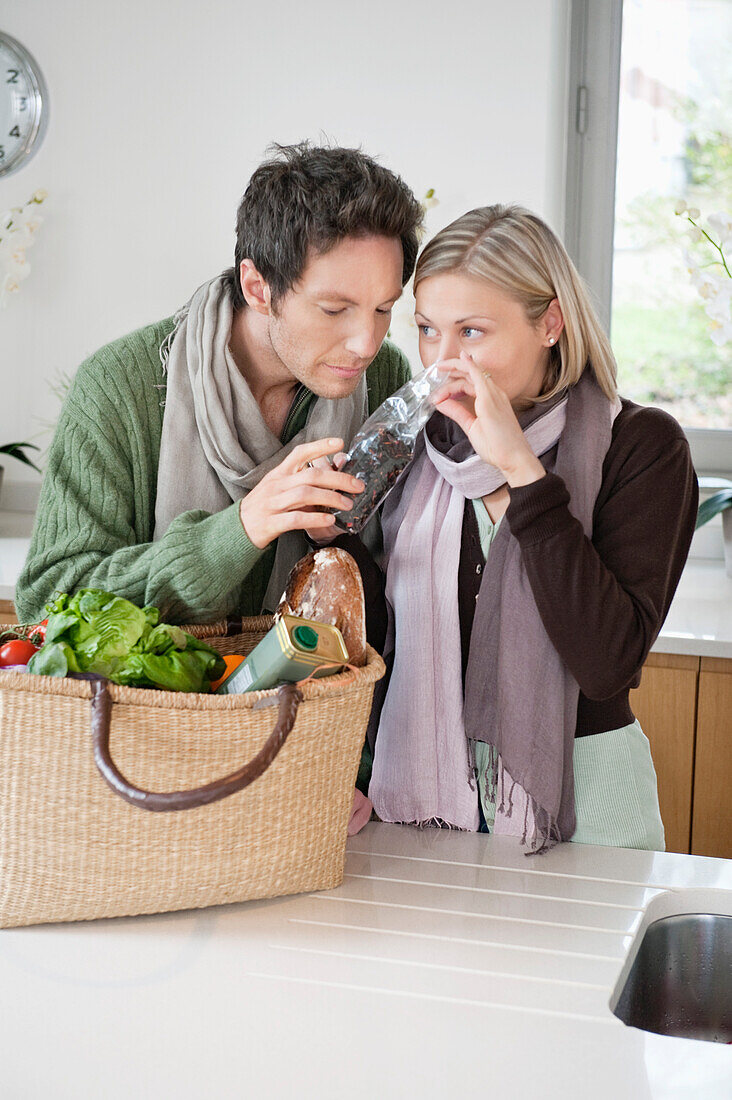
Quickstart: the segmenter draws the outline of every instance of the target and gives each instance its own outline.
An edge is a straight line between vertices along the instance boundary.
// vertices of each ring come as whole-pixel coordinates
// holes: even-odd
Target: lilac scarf
[[[518,832],[529,830],[534,845],[571,837],[575,827],[572,758],[579,688],[554,648],[541,621],[517,543],[505,521],[495,537],[482,580],[471,637],[465,692],[463,699],[457,583],[465,500],[487,495],[506,483],[501,471],[484,463],[465,443],[457,448],[461,461],[440,452],[430,440],[432,422],[419,442],[412,466],[385,506],[382,520],[387,567],[386,593],[391,613],[387,650],[394,648],[394,666],[380,718],[369,795],[381,820],[419,824],[438,824],[474,831],[479,827],[478,796],[473,777],[473,740],[489,742],[494,763],[490,786],[501,795],[509,778],[509,798],[498,798],[496,832],[507,832],[515,800],[524,810]],[[545,409],[535,406],[522,418],[526,440],[545,465],[564,479],[571,497],[570,510],[591,538],[593,513],[614,418],[619,408],[604,397],[589,369],[563,400]]]

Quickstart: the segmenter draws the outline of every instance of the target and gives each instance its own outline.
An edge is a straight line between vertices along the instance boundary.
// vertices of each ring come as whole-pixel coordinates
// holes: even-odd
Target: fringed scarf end
[[[476,786],[475,779],[477,775],[477,768],[475,742],[472,738],[468,738],[468,783],[471,790],[476,791]]]
[[[500,757],[493,745],[488,744],[488,762],[484,774],[484,778],[486,789],[486,796],[489,801],[495,803],[497,799],[498,783],[498,777]],[[473,743],[473,753],[475,753],[474,741]]]
[[[426,829],[430,828],[445,829],[455,831],[471,831],[438,817],[433,817],[426,819],[401,823],[410,825],[419,829]]]
[[[537,855],[545,853],[562,841],[557,819],[539,806],[534,798],[527,795],[524,802],[524,816],[521,843],[523,847],[530,847],[525,855]],[[501,756],[494,745],[486,742],[488,750],[488,760],[483,775],[486,799],[496,805],[496,813],[511,819],[514,807],[514,796],[517,785],[521,791],[520,783],[509,774],[509,790],[506,796],[506,773]],[[475,760],[475,744],[471,738],[471,757]]]
[[[525,852],[525,856],[542,855],[549,851],[562,841],[556,817],[551,815],[537,804],[535,799],[527,799],[527,806],[524,825],[524,833],[521,843],[526,844],[526,834],[528,826],[528,808],[530,803],[534,820],[534,828],[532,833],[529,851]]]
[[[159,349],[159,357],[162,369],[163,375],[167,375],[171,346],[181,324],[187,314],[190,303],[188,303],[175,313],[173,319],[173,327],[161,343]]]

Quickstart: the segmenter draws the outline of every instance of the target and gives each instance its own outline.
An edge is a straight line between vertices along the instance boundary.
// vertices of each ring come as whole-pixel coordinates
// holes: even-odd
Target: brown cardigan
[[[542,621],[552,642],[580,687],[575,736],[584,736],[618,728],[634,720],[627,693],[640,682],[640,670],[664,622],[686,560],[695,524],[699,491],[687,441],[678,423],[664,411],[625,400],[614,423],[611,443],[604,462],[602,482],[594,510],[591,542],[568,507],[570,498],[563,479],[551,472],[530,485],[511,489],[505,518],[521,547],[522,557]],[[465,676],[475,604],[482,579],[484,563],[473,506],[466,500],[458,583],[463,671]],[[356,556],[364,578],[369,615],[369,639],[378,647],[385,637],[386,617],[383,583],[370,556],[357,539],[347,537],[336,541]],[[369,731],[372,746],[389,675],[377,685]]]

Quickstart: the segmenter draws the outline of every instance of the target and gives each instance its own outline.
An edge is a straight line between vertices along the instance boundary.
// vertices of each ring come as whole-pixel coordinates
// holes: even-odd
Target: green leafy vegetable
[[[50,615],[46,631],[45,642],[52,642],[62,635],[68,628],[76,625],[79,620],[74,612],[70,611],[62,611]]]
[[[74,652],[66,642],[52,642],[46,644],[34,654],[28,664],[28,671],[38,674],[63,677],[69,673],[82,671]]]
[[[83,589],[71,596],[61,593],[46,609],[49,613],[45,644],[31,659],[28,665],[29,672],[62,677],[71,672],[91,672],[106,676],[114,682],[130,686],[201,692],[209,691],[211,682],[224,674],[225,662],[216,650],[176,626],[159,622],[160,614],[156,607],[139,608],[126,599],[98,589]]]
[[[178,627],[167,624],[160,624],[152,630],[146,640],[145,647],[146,652],[161,654],[166,653],[174,648],[182,650],[186,649],[186,633]]]

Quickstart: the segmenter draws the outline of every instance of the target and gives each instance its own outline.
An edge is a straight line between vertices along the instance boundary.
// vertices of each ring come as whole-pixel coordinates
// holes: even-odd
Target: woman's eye
[[[375,311],[379,314],[387,316],[391,315],[392,311],[392,307],[388,307],[390,308],[382,309],[378,309]]]
[[[335,316],[341,314],[343,311],[343,309],[334,310],[330,310],[323,307],[321,307],[322,311],[329,316]]]
[[[420,325],[418,327],[421,334],[427,338],[431,338],[437,335],[436,330],[432,326],[426,325]]]
[[[475,328],[471,327],[467,327],[462,330],[462,335],[470,339],[473,334],[482,335],[482,330]]]

